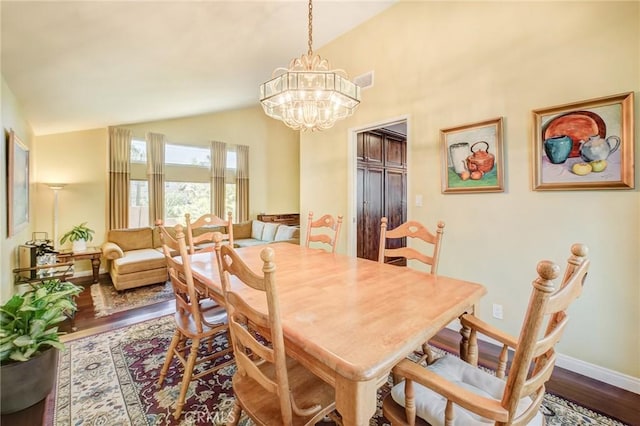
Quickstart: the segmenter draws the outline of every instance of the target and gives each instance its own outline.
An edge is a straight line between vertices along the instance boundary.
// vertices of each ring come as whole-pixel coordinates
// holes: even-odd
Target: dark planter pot
[[[7,414],[19,411],[35,404],[47,397],[53,387],[56,375],[58,350],[54,348],[49,348],[39,355],[27,361],[21,362],[14,362],[0,366],[1,414]]]

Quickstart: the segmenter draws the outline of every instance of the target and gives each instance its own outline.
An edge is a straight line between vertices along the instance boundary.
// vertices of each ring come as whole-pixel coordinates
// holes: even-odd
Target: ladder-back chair
[[[331,246],[331,252],[335,253],[343,217],[342,215],[338,215],[336,220],[332,215],[326,214],[314,221],[313,218],[313,212],[310,212],[308,218],[308,222],[306,238],[306,247],[310,247],[310,242],[319,242]]]
[[[391,230],[387,229],[387,217],[381,217],[381,226],[378,261],[383,264],[386,257],[402,257],[408,260],[414,259],[430,266],[430,273],[437,274],[441,245],[445,224],[442,220],[438,222],[435,235],[419,222],[415,221],[408,221]],[[432,246],[432,250],[431,254],[423,253],[414,248],[410,247],[387,248],[388,243],[387,239],[399,239],[402,238],[413,238],[418,239]]]
[[[187,227],[187,239],[189,243],[189,250],[190,254],[200,251],[214,251],[213,234],[215,232],[221,232],[223,240],[233,246],[233,234],[232,213],[228,211],[227,221],[213,214],[204,214],[194,221],[191,221],[191,215],[188,213],[184,214]],[[220,227],[224,227],[225,233],[220,231]]]
[[[437,229],[435,234],[431,233],[424,225],[417,221],[408,221],[391,230],[386,229],[388,221],[386,217],[381,217],[381,224],[378,263],[384,263],[386,257],[403,258],[407,260],[417,260],[429,266],[431,274],[436,274],[437,272],[445,224],[442,220],[437,223]],[[431,248],[430,254],[422,252],[412,247],[407,247],[388,248],[386,247],[401,238],[410,238],[420,240]],[[427,341],[422,346],[423,356],[420,361],[425,360],[430,364],[434,359],[434,355],[429,346]]]
[[[335,410],[335,390],[286,354],[275,274],[274,251],[269,247],[262,250],[260,256],[263,263],[262,274],[257,274],[250,269],[230,246],[222,245],[216,252],[221,273],[237,370],[232,379],[235,404],[231,420],[236,425],[243,410],[257,425],[313,425]],[[249,305],[243,297],[245,287],[264,293],[267,311],[260,311]]]
[[[554,346],[560,339],[568,321],[566,311],[572,302],[581,294],[590,263],[587,258],[588,248],[582,244],[574,244],[571,249],[572,253],[561,286],[556,290],[552,281],[559,276],[560,267],[550,261],[540,261],[537,266],[538,277],[534,280],[528,308],[518,337],[511,336],[467,313],[461,317],[462,326],[470,329],[468,342],[461,344],[462,357],[467,361],[448,354],[425,367],[406,359],[400,362],[394,369],[394,373],[406,379],[395,386],[383,402],[383,414],[395,425],[477,425],[481,424],[512,425],[543,424],[543,417],[539,410],[545,391],[545,384],[551,376],[556,360]],[[502,351],[495,376],[477,367],[477,333],[481,333],[502,343]],[[515,350],[506,381],[505,378],[509,348]],[[466,344],[469,349],[462,350]]]
[[[217,370],[233,363],[232,352],[224,309],[218,306],[195,286],[191,270],[189,256],[182,225],[175,225],[175,240],[164,227],[160,226],[163,244],[162,248],[168,264],[169,274],[176,301],[176,312],[174,316],[176,328],[162,367],[158,381],[158,386],[162,386],[172,361],[175,356],[184,368],[179,395],[174,413],[175,420],[181,416],[189,383]],[[195,365],[207,363],[207,369],[194,374]],[[177,242],[177,248],[180,258],[172,257],[173,241]],[[205,343],[209,346],[205,356],[199,352],[200,346]],[[214,344],[222,349],[213,352]],[[225,335],[227,339],[228,346],[223,345]]]

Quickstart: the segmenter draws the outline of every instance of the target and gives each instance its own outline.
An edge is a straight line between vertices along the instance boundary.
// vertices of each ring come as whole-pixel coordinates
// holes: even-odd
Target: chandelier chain
[[[312,46],[312,18],[313,18],[312,14],[313,8],[312,4],[312,0],[309,0],[308,13],[308,56],[311,57],[313,53]]]

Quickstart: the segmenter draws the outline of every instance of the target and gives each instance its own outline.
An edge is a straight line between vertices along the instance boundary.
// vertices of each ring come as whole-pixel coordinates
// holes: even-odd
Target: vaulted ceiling
[[[230,110],[258,104],[258,88],[277,67],[286,67],[291,59],[307,52],[307,1],[253,1],[198,1],[179,0],[167,1],[2,1],[0,5],[2,52],[2,76],[19,102],[36,135],[48,134]],[[360,1],[317,1],[313,3],[313,46],[315,50],[389,7],[398,0]]]

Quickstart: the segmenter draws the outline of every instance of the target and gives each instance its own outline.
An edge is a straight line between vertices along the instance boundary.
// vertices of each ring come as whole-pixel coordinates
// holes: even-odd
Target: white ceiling
[[[161,1],[12,1],[2,0],[0,4],[2,53],[1,62],[3,77],[20,104],[36,135],[49,134],[207,113],[257,105],[259,84],[270,78],[274,68],[287,66],[290,60],[307,52],[307,2],[266,0],[189,1],[185,0]],[[313,46],[315,50],[387,8],[398,0],[348,1],[316,0],[313,4]]]

